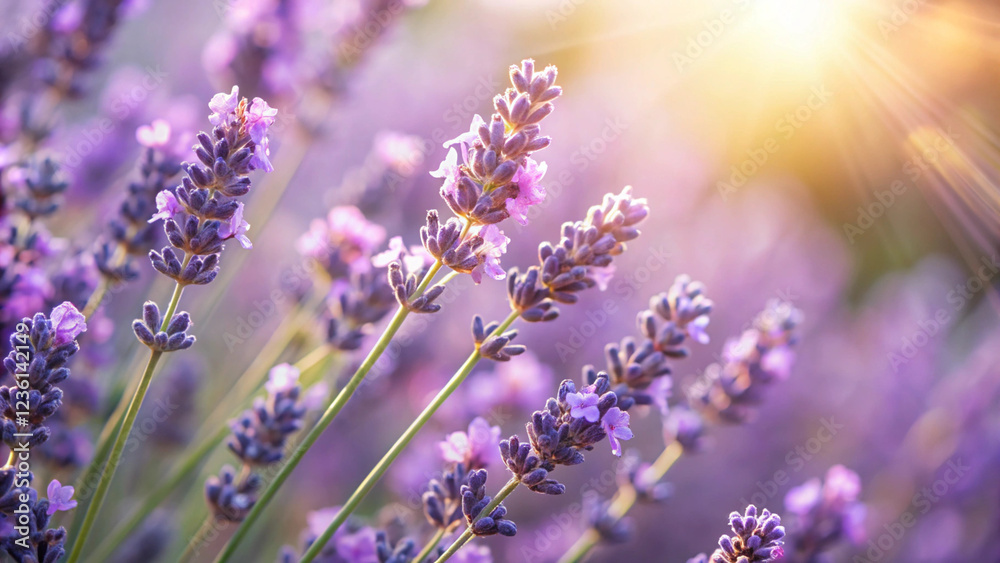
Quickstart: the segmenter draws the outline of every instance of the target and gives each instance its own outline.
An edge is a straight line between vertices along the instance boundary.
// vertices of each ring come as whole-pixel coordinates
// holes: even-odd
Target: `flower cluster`
[[[310,225],[310,229],[298,239],[296,246],[301,255],[315,260],[331,280],[344,278],[353,273],[366,273],[372,269],[371,258],[374,250],[385,241],[386,232],[383,227],[367,220],[360,210],[353,206],[337,206],[330,210],[325,219],[314,219]]]
[[[68,183],[61,174],[59,164],[51,158],[47,157],[38,161],[32,161],[18,169],[23,191],[13,204],[32,221],[38,218],[53,214],[59,207],[60,197],[68,187]]]
[[[548,477],[557,465],[577,465],[585,460],[580,450],[592,450],[595,444],[607,437],[611,443],[613,454],[621,456],[621,440],[632,439],[632,433],[629,427],[629,415],[617,406],[617,396],[610,388],[608,374],[600,373],[594,382],[578,391],[571,380],[564,380],[561,384],[556,398],[549,398],[544,410],[534,412],[531,422],[526,425],[529,441],[523,444],[516,435],[500,443],[501,456],[506,466],[523,485],[536,492],[555,495],[565,493],[565,486]]]
[[[478,417],[470,423],[467,432],[455,432],[447,436],[445,440],[438,444],[438,449],[444,461],[450,465],[450,470],[446,471],[441,479],[432,479],[428,485],[428,489],[422,496],[425,517],[436,528],[451,532],[464,516],[468,518],[470,513],[465,510],[467,503],[470,510],[484,498],[488,498],[479,509],[489,503],[489,498],[482,496],[486,477],[486,470],[496,459],[500,433],[500,428],[496,425],[491,427],[485,419]],[[465,502],[467,490],[471,501]],[[472,513],[472,519],[479,513]]]
[[[301,404],[300,397],[301,388],[298,384],[298,370],[286,363],[271,369],[267,386],[267,399],[257,399],[252,407],[231,423],[232,435],[228,442],[228,447],[242,462],[243,470],[238,477],[233,467],[225,466],[218,477],[212,476],[206,483],[205,490],[207,501],[216,518],[239,522],[243,519],[255,503],[255,494],[261,484],[261,478],[253,472],[253,468],[268,466],[282,459],[287,438],[301,428],[306,410]]]
[[[414,541],[407,539],[391,539],[388,532],[360,524],[357,520],[349,519],[346,525],[338,530],[320,552],[315,561],[322,563],[415,563],[416,547]],[[340,507],[332,507],[310,512],[307,516],[307,528],[302,537],[303,551],[314,544],[340,511]],[[277,563],[293,563],[299,560],[299,556],[292,547],[284,546]]]
[[[785,560],[791,563],[821,563],[827,560],[823,554],[844,539],[861,546],[865,538],[864,522],[867,508],[858,499],[861,488],[860,478],[856,473],[839,464],[828,469],[824,482],[813,479],[789,491],[785,497],[785,510],[795,516],[794,526],[790,527],[790,548],[785,554]]]
[[[249,225],[243,218],[243,203],[236,200],[250,190],[249,173],[256,169],[272,170],[269,158],[267,129],[274,121],[277,112],[258,97],[252,103],[238,97],[238,88],[234,86],[230,94],[219,93],[208,103],[213,112],[208,118],[214,126],[211,136],[201,131],[197,137],[199,144],[193,148],[200,163],[184,163],[185,176],[175,190],[165,189],[156,194],[156,212],[149,221],[163,220],[166,236],[172,246],[149,253],[154,269],[177,282],[179,288],[191,284],[200,285],[210,283],[218,273],[220,254],[226,240],[235,239],[245,248],[253,247],[246,235]],[[189,321],[185,312],[167,319],[168,327],[150,321],[160,319],[155,303],[147,302],[142,319],[132,324],[138,339],[155,351],[170,351],[188,347],[193,340],[185,333]]]
[[[47,319],[43,313],[36,314],[33,319],[23,319],[24,331],[14,333],[11,337],[11,351],[4,360],[4,365],[11,377],[26,373],[27,389],[18,385],[0,387],[0,411],[3,417],[2,442],[12,449],[37,446],[48,439],[50,432],[44,422],[61,406],[63,392],[57,385],[69,376],[68,360],[80,349],[75,339],[87,329],[85,319],[73,305],[67,302],[55,307]],[[27,404],[27,408],[19,407],[18,403]]]
[[[743,332],[740,337],[727,341],[723,355],[723,363],[709,365],[701,379],[692,386],[686,404],[680,404],[671,409],[664,423],[665,439],[669,442],[676,440],[687,450],[696,450],[702,447],[707,418],[724,422],[741,423],[748,421],[763,397],[764,390],[772,383],[788,378],[795,358],[792,348],[796,341],[796,330],[802,319],[802,313],[788,302],[773,299],[754,320],[752,327]]]
[[[22,321],[22,330],[11,336],[11,351],[4,361],[5,368],[17,381],[14,386],[0,386],[0,411],[3,417],[2,440],[11,449],[13,461],[16,452],[26,453],[32,448],[46,442],[51,433],[45,421],[61,407],[63,392],[56,385],[66,380],[70,373],[66,363],[80,349],[76,340],[87,328],[86,321],[73,305],[67,302],[56,307],[48,317],[41,313]],[[64,487],[57,481],[51,482],[47,491],[49,500],[39,500],[37,493],[30,485],[33,476],[30,471],[22,472],[9,464],[0,471],[0,511],[6,524],[0,544],[17,561],[57,561],[64,553],[63,545],[66,535],[64,528],[46,529],[51,516],[58,510],[69,510],[77,505],[72,499],[73,487]]]
[[[606,368],[622,409],[627,411],[633,404],[646,405],[656,403],[666,413],[667,397],[671,387],[670,368],[667,364],[668,358],[683,358],[689,354],[685,345],[688,339],[704,344],[708,342],[708,337],[704,330],[708,323],[713,303],[705,296],[702,284],[692,281],[686,274],[677,277],[667,292],[651,297],[649,308],[640,312],[637,317],[637,322],[644,339],[637,343],[633,338],[625,337],[619,345],[610,344],[605,348]],[[588,372],[593,375],[593,368],[588,368]]]
[[[752,329],[745,330],[741,336],[726,343],[723,354],[724,363],[711,365],[706,371],[705,376],[711,383],[694,400],[702,411],[726,421],[741,423],[747,421],[752,414],[754,406],[759,403],[767,386],[774,382],[788,379],[794,360],[795,329],[801,322],[801,312],[788,303],[775,300],[769,303],[754,321]]]
[[[476,115],[468,132],[444,144],[449,151],[445,160],[432,175],[444,180],[439,193],[458,218],[452,218],[442,224],[436,211],[428,212],[426,224],[421,230],[421,241],[429,254],[455,271],[470,274],[477,284],[484,275],[503,280],[506,275],[499,262],[509,240],[497,225],[510,217],[526,225],[529,208],[543,201],[546,192],[540,183],[547,167],[531,159],[531,153],[549,146],[550,138],[541,135],[539,123],[555,109],[551,102],[562,94],[561,88],[554,85],[558,73],[552,65],[536,73],[533,60],[526,60],[510,69],[511,88],[494,98],[494,113],[488,123]]]
[[[238,97],[238,86],[229,94],[216,94],[208,105],[214,112],[208,117],[214,128],[211,135],[202,132],[197,135],[198,144],[193,148],[200,162],[184,163],[185,178],[175,190],[163,190],[156,195],[157,212],[150,221],[162,219],[168,240],[173,247],[150,253],[154,268],[182,285],[210,283],[218,272],[219,255],[226,240],[235,239],[245,248],[253,247],[246,234],[250,226],[244,219],[243,203],[236,199],[248,193],[250,188],[249,173],[256,169],[273,170],[269,160],[267,129],[274,123],[276,111],[260,98],[255,98],[252,103]],[[183,253],[183,258],[178,258],[177,251]]]
[[[509,274],[507,290],[511,305],[526,322],[553,321],[559,315],[554,303],[572,304],[578,301],[578,292],[597,286],[606,287],[608,270],[614,257],[624,252],[626,242],[639,237],[637,226],[649,213],[645,198],[633,199],[631,187],[626,187],[617,195],[607,193],[601,205],[591,207],[584,221],[563,224],[560,243],[556,244],[546,242],[539,246],[540,265],[531,267],[522,274],[515,270]]]
[[[47,20],[47,33],[42,34],[47,40],[44,46],[46,57],[39,66],[38,72],[47,86],[69,97],[78,97],[84,93],[83,74],[97,67],[102,57],[101,49],[110,39],[115,28],[122,17],[126,15],[127,5],[135,3],[118,0],[89,0],[63,4],[53,17]]]
[[[755,506],[750,504],[745,511],[745,516],[737,512],[730,513],[729,522],[735,536],[723,535],[719,541],[719,548],[709,558],[702,554],[692,559],[687,563],[765,563],[782,560],[784,555],[782,547],[785,531],[781,524],[779,516],[764,509],[759,515]]]
[[[65,554],[64,543],[67,536],[65,528],[48,528],[51,517],[59,511],[67,511],[77,507],[77,500],[72,500],[74,486],[62,486],[58,480],[51,481],[47,488],[48,499],[38,499],[38,493],[29,485],[34,478],[32,472],[22,473],[14,467],[0,469],[0,532],[0,546],[17,562],[55,563]]]
[[[95,262],[101,274],[111,282],[123,282],[135,279],[139,275],[133,263],[134,257],[147,255],[158,241],[156,226],[149,223],[149,219],[155,212],[157,195],[168,188],[169,184],[181,170],[181,163],[172,150],[162,150],[171,137],[170,125],[161,119],[148,126],[140,127],[136,134],[140,141],[147,146],[140,163],[140,178],[128,184],[128,194],[119,206],[117,215],[108,223],[106,239],[99,241],[94,252]]]

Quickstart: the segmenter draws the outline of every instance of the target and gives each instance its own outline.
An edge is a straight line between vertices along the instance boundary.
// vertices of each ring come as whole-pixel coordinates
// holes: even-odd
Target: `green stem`
[[[498,494],[493,499],[476,517],[473,524],[477,521],[490,513],[506,499],[519,486],[520,482],[513,476]],[[467,543],[475,537],[472,532],[472,524],[459,536],[449,547],[434,563],[443,563],[456,553]]]
[[[122,523],[98,546],[92,559],[96,561],[108,561],[116,548],[131,535],[146,518],[165,501],[176,488],[197,471],[203,461],[224,441],[231,431],[226,424],[220,424],[213,427],[212,433],[199,443],[194,449],[190,449],[182,460],[173,466],[166,477],[160,480],[158,486],[146,497],[138,508],[124,518]],[[303,373],[304,386],[310,386],[320,381],[322,377],[307,378],[306,374],[323,360],[331,355],[332,351],[327,346],[321,346],[305,356],[294,365]],[[253,397],[245,398],[241,406],[245,406]]]
[[[80,558],[84,546],[109,489],[115,472],[121,460],[126,443],[152,379],[156,367],[163,353],[159,351],[152,351],[139,381],[115,440],[106,464],[101,474],[97,489],[80,528],[74,531],[77,538],[67,563],[74,563]],[[185,286],[177,282],[163,319],[161,330],[165,330],[175,312]],[[183,261],[186,265],[190,256]]]
[[[416,557],[412,559],[413,563],[423,563],[436,548],[445,534],[445,528],[439,528],[435,534]]]
[[[336,531],[341,526],[378,482],[399,455],[443,404],[465,380],[482,357],[477,347],[459,369],[393,445],[344,504],[322,535],[315,541],[301,559],[299,563],[309,563],[314,560]],[[492,334],[502,334],[519,316],[519,311],[513,311]]]
[[[343,408],[378,360],[402,325],[409,313],[409,308],[400,306],[373,348],[343,389],[337,395],[315,426],[311,429],[302,442],[292,453],[273,480],[262,492],[254,506],[216,559],[216,563],[224,563],[232,558],[237,548],[270,501],[307,452],[332,422]],[[419,296],[443,265],[438,259],[426,274],[414,293],[414,297]]]
[[[683,451],[683,447],[676,441],[666,447],[657,459],[640,477],[644,482],[656,482],[662,479],[675,462],[679,459]],[[600,542],[600,535],[591,527],[567,551],[559,560],[558,563],[578,563]],[[608,514],[619,520],[624,517],[635,504],[637,497],[634,488],[630,487],[619,490],[608,508]]]

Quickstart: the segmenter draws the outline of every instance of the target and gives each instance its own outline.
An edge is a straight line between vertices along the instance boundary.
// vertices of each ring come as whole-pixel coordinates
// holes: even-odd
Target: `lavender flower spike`
[[[755,506],[750,505],[742,516],[737,512],[730,513],[730,525],[735,535],[723,535],[719,541],[719,547],[710,558],[711,563],[764,563],[781,560],[784,553],[782,547],[785,530],[780,524],[780,517],[764,509],[759,515]]]

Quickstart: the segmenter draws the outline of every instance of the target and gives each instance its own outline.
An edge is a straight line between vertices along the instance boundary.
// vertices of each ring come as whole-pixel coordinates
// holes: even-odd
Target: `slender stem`
[[[193,449],[189,448],[184,458],[173,466],[166,476],[158,481],[158,486],[143,500],[141,505],[125,517],[122,521],[95,550],[92,561],[108,561],[116,548],[129,537],[148,516],[163,503],[178,486],[193,475],[207,458],[229,435],[230,429],[224,423],[211,427],[211,434],[207,436]],[[323,360],[330,357],[333,352],[326,346],[320,346],[298,361],[295,365],[303,375],[304,386],[308,388],[323,378],[305,376]],[[241,407],[245,406],[252,397],[247,397],[242,403]],[[233,411],[226,411],[231,415]]]
[[[160,351],[153,351],[141,377],[139,386],[130,403],[124,420],[115,440],[108,460],[101,474],[97,489],[79,530],[73,530],[78,537],[67,563],[75,563],[81,555],[89,533],[94,524],[103,501],[107,494],[113,476],[121,459],[128,435],[137,416],[139,408],[149,386],[154,370],[162,355]]]
[[[302,442],[293,452],[270,484],[265,488],[249,513],[216,559],[216,563],[223,563],[230,560],[241,542],[278,490],[308,451],[343,408],[378,360],[402,325],[409,313],[409,308],[400,306],[373,348],[343,389],[337,395],[315,426],[311,429]],[[415,292],[414,297],[419,296],[443,265],[438,259],[426,274]]]
[[[202,545],[202,538],[209,533],[211,529],[215,526],[216,520],[215,516],[210,514],[206,517],[197,531],[187,544],[183,553],[177,561],[184,562],[188,562],[193,561]]]
[[[445,528],[438,528],[438,530],[416,557],[412,559],[413,563],[423,563],[428,557],[437,547],[445,533]]]
[[[77,539],[67,563],[74,563],[80,558],[84,546],[109,489],[115,472],[121,460],[126,443],[144,398],[148,390],[155,369],[163,353],[159,351],[152,351],[130,402],[121,426],[118,432],[106,464],[100,476],[98,486],[80,528],[74,531]],[[184,285],[177,282],[163,320],[160,330],[165,330],[173,316],[184,290]],[[189,262],[190,254],[184,260],[185,265]]]
[[[94,290],[88,299],[82,312],[83,315],[89,320],[102,301],[109,287],[109,283],[108,278],[102,276]]]
[[[639,478],[646,482],[656,482],[662,479],[675,462],[679,459],[684,449],[678,442],[674,441],[662,452],[654,462]],[[591,527],[567,551],[560,559],[558,563],[578,563],[600,542],[600,535]],[[608,508],[608,514],[617,520],[623,518],[635,504],[637,497],[634,488],[629,487],[620,490],[615,496]]]
[[[10,453],[7,461],[3,468],[5,470],[13,466],[13,465],[15,458],[15,452],[12,450]]]
[[[516,477],[512,477],[498,494],[493,499],[476,517],[472,524],[490,513],[506,499],[520,485],[520,481]],[[473,524],[470,525],[449,547],[434,563],[443,563],[456,553],[467,543],[475,537],[472,531]]]
[[[477,347],[460,368],[397,440],[343,505],[325,531],[313,543],[300,560],[300,563],[309,563],[315,559],[337,530],[353,512],[390,467],[399,455],[443,404],[465,380],[482,357]],[[495,330],[494,334],[503,333],[519,317],[519,311],[512,311],[503,324]]]

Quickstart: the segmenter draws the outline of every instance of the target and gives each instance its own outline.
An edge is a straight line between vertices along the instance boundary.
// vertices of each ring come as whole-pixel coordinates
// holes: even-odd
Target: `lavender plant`
[[[48,317],[41,313],[21,321],[16,332],[10,337],[12,350],[4,360],[4,365],[14,384],[0,386],[0,413],[2,417],[2,437],[10,452],[7,462],[0,471],[0,512],[4,525],[0,544],[17,562],[32,561],[55,562],[64,555],[65,528],[48,528],[51,516],[61,510],[71,510],[78,502],[71,499],[75,489],[53,480],[47,488],[48,499],[40,499],[31,484],[35,477],[30,464],[30,451],[49,439],[50,431],[45,422],[61,407],[63,391],[57,386],[71,375],[66,363],[80,349],[76,339],[87,329],[85,319],[71,303],[63,303],[55,308]]]
[[[545,171],[529,155],[549,145],[550,139],[541,135],[538,123],[554,110],[551,101],[561,95],[561,88],[554,85],[557,70],[552,66],[536,74],[533,61],[527,60],[509,70],[513,87],[494,99],[495,113],[488,127],[480,117],[475,118],[470,132],[446,143],[445,147],[460,146],[464,163],[458,164],[458,152],[453,147],[435,175],[444,178],[441,195],[457,216],[441,224],[437,211],[428,212],[426,226],[420,230],[424,250],[415,255],[400,245],[388,267],[388,280],[399,307],[384,332],[356,372],[329,405],[318,423],[309,433],[265,491],[218,558],[220,562],[228,560],[262,510],[308,450],[338,414],[379,358],[409,313],[435,313],[441,308],[435,301],[444,291],[447,280],[431,285],[440,268],[447,266],[456,274],[468,273],[477,284],[485,274],[502,280],[506,274],[498,264],[509,240],[497,225],[509,217],[526,222],[528,207],[537,203],[544,192],[538,183]],[[310,559],[316,555],[313,551],[305,556]],[[345,505],[344,518],[351,511]],[[325,545],[327,537],[316,545]]]
[[[730,526],[734,535],[723,535],[719,541],[719,546],[710,557],[701,554],[690,560],[689,563],[765,563],[783,560],[783,549],[785,530],[778,515],[763,509],[759,514],[755,505],[749,505],[743,515],[738,512],[731,513],[729,519]]]
[[[864,524],[866,513],[866,506],[858,501],[861,489],[860,478],[856,473],[839,464],[828,470],[822,483],[817,479],[812,479],[788,492],[785,497],[785,512],[794,515],[794,526],[789,527],[788,546],[783,561],[810,563],[820,563],[833,560],[828,552],[843,540],[859,545],[863,543],[865,536]]]
[[[370,491],[425,424],[465,380],[479,361],[484,358],[502,362],[523,353],[527,348],[512,343],[518,333],[509,328],[519,317],[529,322],[549,322],[559,317],[556,303],[571,304],[577,302],[581,291],[597,286],[614,257],[625,251],[627,242],[640,236],[636,226],[649,214],[645,199],[633,199],[630,186],[619,194],[607,194],[601,205],[590,207],[585,220],[563,224],[561,241],[557,244],[543,243],[539,248],[540,266],[532,266],[522,277],[515,268],[507,273],[507,292],[511,312],[503,322],[487,324],[478,316],[473,319],[472,332],[475,348],[460,368],[394,444],[351,496],[320,540],[326,542]],[[627,415],[616,411],[610,420],[610,424],[627,426]],[[310,549],[303,558],[306,563],[317,555],[317,549]],[[627,429],[621,428],[623,436]]]
[[[150,355],[117,435],[85,517],[78,530],[79,536],[69,556],[69,562],[78,561],[122,455],[124,446],[162,354],[188,348],[194,343],[195,337],[187,333],[191,323],[189,313],[176,311],[185,286],[209,284],[218,274],[220,254],[226,240],[235,239],[245,248],[253,247],[246,235],[249,226],[243,219],[243,203],[236,199],[250,192],[249,173],[256,169],[271,170],[267,133],[277,113],[258,97],[252,103],[238,97],[238,88],[234,86],[230,94],[218,93],[208,105],[213,112],[208,118],[214,127],[212,134],[200,133],[194,151],[200,163],[184,163],[185,176],[180,186],[159,192],[156,197],[157,211],[150,221],[163,219],[165,233],[171,246],[149,252],[153,268],[175,282],[175,290],[163,315],[154,301],[147,301],[143,308],[143,317],[133,323],[133,330],[140,342],[150,348]]]
[[[724,364],[712,364],[704,372],[705,379],[695,383],[688,405],[668,404],[669,378],[661,376],[660,392],[654,397],[643,396],[637,401],[645,404],[658,403],[664,419],[664,435],[667,446],[656,460],[648,465],[632,461],[623,470],[618,492],[611,501],[604,503],[589,518],[590,527],[560,559],[561,563],[581,561],[599,542],[618,543],[627,538],[625,516],[638,501],[658,502],[664,499],[662,479],[684,451],[695,451],[701,447],[706,426],[704,415],[720,421],[745,422],[753,413],[752,409],[762,398],[762,389],[772,382],[788,378],[794,359],[795,329],[801,321],[801,312],[788,303],[772,300],[754,320],[751,327],[724,345]],[[621,374],[623,389],[650,384],[644,373],[661,373],[665,368],[661,367],[665,355],[682,356],[687,354],[669,344],[675,341],[679,346],[687,336],[706,343],[708,337],[703,333],[711,303],[703,295],[701,285],[681,275],[667,293],[652,299],[650,308],[638,315],[638,323],[646,338],[642,347],[627,339],[620,345],[608,345],[606,352],[609,372]],[[655,321],[658,317],[667,321],[659,330]],[[654,351],[665,353],[659,359],[649,352]],[[672,319],[681,320],[680,327],[675,327]]]

